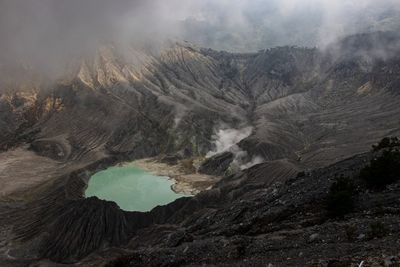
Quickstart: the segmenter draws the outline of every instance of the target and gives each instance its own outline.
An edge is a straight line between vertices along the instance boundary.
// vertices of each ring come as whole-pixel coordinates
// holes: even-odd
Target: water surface
[[[149,211],[153,208],[159,205],[165,205],[185,195],[175,193],[171,188],[174,182],[167,177],[157,176],[151,174],[133,165],[125,165],[121,166],[111,167],[95,174],[90,178],[87,189],[85,193],[86,197],[96,196],[100,199],[117,202],[121,209],[128,211]]]

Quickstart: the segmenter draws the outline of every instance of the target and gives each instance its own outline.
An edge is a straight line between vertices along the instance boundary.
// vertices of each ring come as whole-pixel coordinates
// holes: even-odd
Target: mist
[[[212,137],[215,148],[206,155],[206,157],[211,157],[215,155],[223,152],[230,151],[235,153],[240,149],[236,146],[240,141],[246,138],[252,134],[253,128],[251,127],[247,127],[240,129],[219,129]]]
[[[205,0],[200,13],[186,20],[186,28],[195,33],[202,32],[190,37],[190,33],[186,33],[189,39],[204,46],[210,46],[221,50],[248,52],[271,47],[287,45],[314,47],[323,47],[344,37],[351,34],[383,30],[400,31],[400,2],[396,0],[279,0],[254,0],[250,1],[240,0],[221,0],[217,1]]]
[[[228,128],[224,128],[218,129],[212,137],[214,146],[214,149],[210,151],[206,154],[206,157],[209,158],[215,155],[225,152],[231,152],[234,158],[230,165],[230,169],[235,172],[241,170],[248,168],[265,161],[261,156],[257,156],[249,157],[248,153],[239,147],[239,142],[251,135],[253,131],[253,127],[245,127],[240,129]]]
[[[47,72],[55,72],[59,69],[63,69],[73,59],[89,56],[97,50],[100,45],[109,43],[122,45],[141,45],[152,42],[156,42],[174,35],[174,31],[179,28],[168,24],[168,20],[162,16],[169,13],[163,10],[162,5],[154,5],[142,0],[118,0],[114,1],[102,0],[70,0],[66,1],[58,0],[0,0],[0,32],[2,39],[0,46],[0,59],[2,64],[19,63],[28,64],[34,68],[39,68]]]
[[[400,2],[396,0],[266,0],[187,0],[183,1],[173,0],[112,0],[0,0],[0,64],[4,66],[12,63],[25,64],[46,72],[52,72],[63,69],[72,58],[80,58],[95,52],[99,45],[110,42],[124,46],[161,47],[166,40],[186,40],[199,46],[235,52],[248,52],[276,46],[290,45],[323,47],[349,34],[380,30],[400,30]]]

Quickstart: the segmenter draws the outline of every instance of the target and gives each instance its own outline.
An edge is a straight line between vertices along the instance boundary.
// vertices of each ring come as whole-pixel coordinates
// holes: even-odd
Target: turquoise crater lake
[[[116,202],[121,209],[128,211],[139,211],[143,212],[148,211],[159,205],[164,205],[186,195],[175,193],[170,187],[175,183],[167,177],[157,176],[151,174],[133,165],[122,165],[108,168],[95,174],[90,178],[87,189],[85,193],[86,197],[96,196],[100,199]]]

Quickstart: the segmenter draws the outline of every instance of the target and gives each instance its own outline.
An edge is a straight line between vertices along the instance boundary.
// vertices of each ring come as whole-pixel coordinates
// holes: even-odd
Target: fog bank
[[[162,43],[166,40],[187,40],[200,46],[229,51],[253,51],[264,48],[285,45],[310,46],[324,46],[348,34],[380,30],[400,30],[400,2],[396,0],[267,0],[146,0],[21,0],[0,0],[0,63],[5,66],[11,62],[28,63],[34,67],[48,71],[63,67],[72,58],[92,54],[101,43],[112,42],[124,45],[135,45],[146,46]]]

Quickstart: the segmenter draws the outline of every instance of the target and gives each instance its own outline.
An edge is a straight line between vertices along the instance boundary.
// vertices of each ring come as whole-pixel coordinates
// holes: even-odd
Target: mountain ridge
[[[204,237],[196,220],[204,222],[211,234],[215,229],[222,236],[242,235],[240,214],[252,209],[246,204],[235,203],[234,207],[236,215],[229,213],[219,201],[225,199],[274,197],[265,193],[273,190],[271,186],[288,183],[301,171],[322,173],[315,175],[309,187],[327,186],[332,179],[325,179],[330,166],[341,166],[343,160],[369,150],[372,145],[385,136],[400,135],[399,116],[400,59],[397,55],[386,57],[371,52],[370,46],[363,47],[367,39],[380,50],[397,51],[399,40],[394,33],[379,33],[349,37],[344,46],[357,46],[358,55],[345,51],[343,55],[307,48],[281,47],[248,54],[237,54],[194,48],[186,44],[179,44],[156,55],[140,55],[143,59],[140,68],[108,49],[103,50],[91,61],[83,60],[68,78],[52,83],[40,81],[29,87],[16,85],[12,91],[8,86],[0,88],[0,147],[2,156],[12,159],[1,167],[5,170],[0,176],[0,180],[20,181],[21,188],[7,188],[7,192],[1,195],[0,212],[5,215],[2,227],[6,237],[2,250],[8,264],[8,255],[29,262],[45,258],[60,262],[78,262],[88,255],[110,245],[121,246],[132,238],[153,240],[148,231],[171,227],[171,236],[178,235],[178,245],[194,238],[179,230],[184,219],[186,227],[199,236]],[[84,199],[83,192],[90,175],[98,170],[122,161],[173,154],[189,158],[201,158],[215,148],[214,134],[220,129],[239,129],[252,126],[252,133],[236,145],[248,154],[243,163],[251,162],[253,157],[262,157],[264,162],[246,170],[228,175],[211,190],[201,193],[193,199],[183,199],[164,207],[157,208],[148,214],[125,213],[113,205],[94,199]],[[90,235],[70,239],[65,223],[52,217],[57,213],[71,225],[92,225],[91,217],[80,216],[90,209],[98,220],[110,220],[108,214],[117,214],[115,224],[122,223],[128,226],[115,232],[104,232],[101,223],[88,230],[99,233],[99,239],[92,243]],[[213,217],[215,209],[221,209],[238,222],[237,229],[227,234],[216,222],[207,223],[207,216]],[[25,170],[20,170],[17,163],[29,161],[36,162]],[[151,262],[153,257],[151,252],[139,252]],[[356,170],[364,165],[366,161],[356,159]],[[110,242],[123,236],[124,242]],[[132,261],[131,266],[140,266],[141,262]],[[193,211],[200,212],[195,217],[189,216]],[[324,193],[317,190],[316,198]],[[368,159],[368,153],[360,158]],[[32,181],[34,175],[38,180]]]

